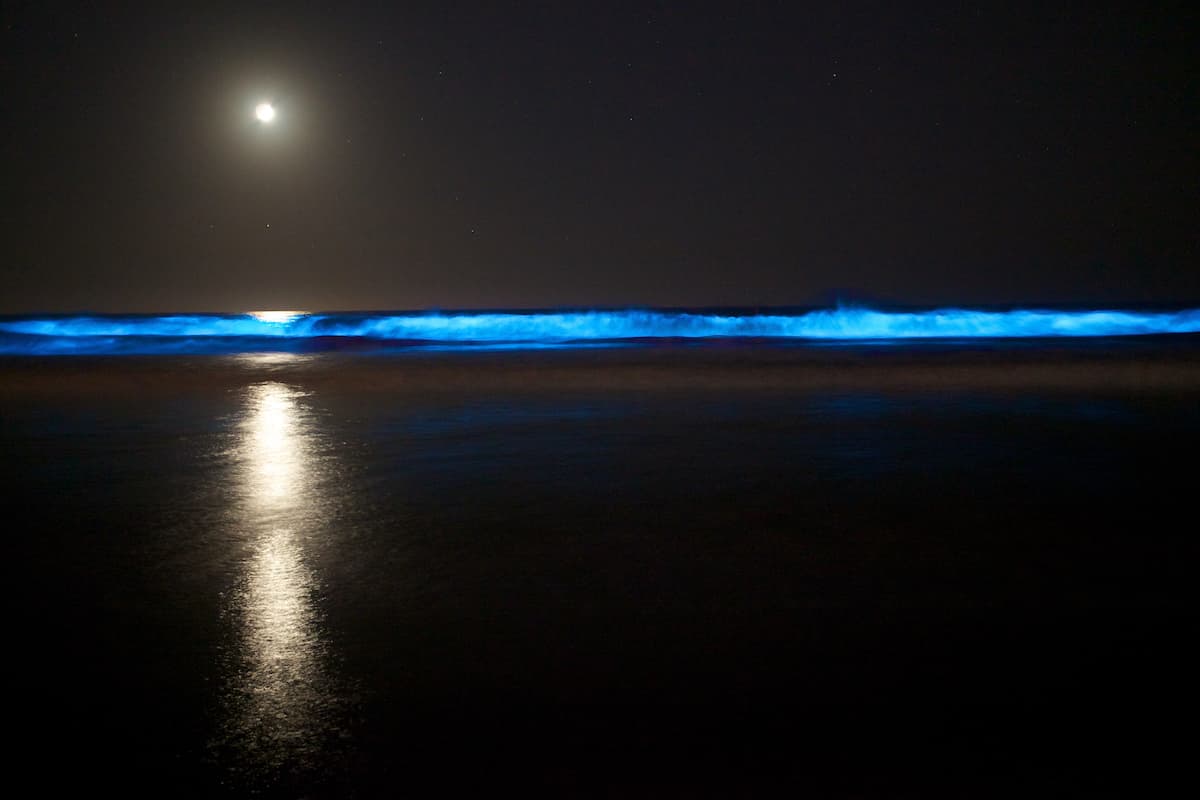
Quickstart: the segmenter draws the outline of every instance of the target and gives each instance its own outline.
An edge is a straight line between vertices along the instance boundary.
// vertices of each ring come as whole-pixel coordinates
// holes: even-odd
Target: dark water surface
[[[817,348],[679,347],[515,353],[26,359],[0,361],[1,476],[12,575],[8,643],[14,766],[43,787],[210,796],[385,796],[516,787],[562,795],[735,796],[785,788],[814,796],[1080,794],[1161,779],[1185,756],[1168,722],[1193,710],[1197,463],[1200,446],[1200,345],[1189,338],[1054,345]]]

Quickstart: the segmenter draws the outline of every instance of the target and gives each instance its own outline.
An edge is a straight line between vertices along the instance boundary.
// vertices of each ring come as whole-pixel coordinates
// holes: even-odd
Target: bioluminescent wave
[[[0,319],[0,354],[223,353],[335,349],[366,343],[387,347],[542,347],[660,340],[749,339],[835,341],[870,341],[1036,337],[1088,337],[1200,333],[1200,309],[1169,311],[1100,310],[1021,310],[989,311],[950,308],[897,312],[853,307],[790,313],[722,313],[657,310],[599,310],[517,312],[339,313],[272,312],[146,316],[111,315],[14,317]]]

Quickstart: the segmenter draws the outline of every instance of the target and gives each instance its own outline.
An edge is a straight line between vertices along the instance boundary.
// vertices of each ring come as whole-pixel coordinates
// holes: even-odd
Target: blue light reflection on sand
[[[253,314],[209,315],[24,317],[0,319],[0,354],[225,353],[336,349],[339,343],[368,341],[389,347],[544,347],[638,340],[740,338],[825,341],[1119,336],[1200,332],[1200,308],[1175,311],[1090,310],[1079,311],[1029,310],[985,311],[953,308],[898,312],[856,308],[840,308],[796,313],[752,314],[646,310],[618,310],[511,312],[287,314],[275,319]]]

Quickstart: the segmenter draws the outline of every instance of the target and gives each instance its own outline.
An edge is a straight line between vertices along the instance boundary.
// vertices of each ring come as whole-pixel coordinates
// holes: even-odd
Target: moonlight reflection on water
[[[227,681],[219,742],[228,766],[256,783],[275,782],[290,775],[303,774],[320,760],[327,760],[326,740],[337,729],[336,715],[341,705],[317,601],[318,581],[306,559],[306,543],[321,530],[321,519],[326,500],[321,487],[319,441],[307,410],[302,406],[303,393],[281,383],[267,382],[246,387],[244,416],[238,430],[234,458],[237,486],[236,525],[247,539],[249,557],[227,607],[238,640],[226,663]]]

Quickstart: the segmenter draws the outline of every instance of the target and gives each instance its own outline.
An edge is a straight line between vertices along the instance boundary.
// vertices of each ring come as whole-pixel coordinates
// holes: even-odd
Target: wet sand
[[[200,796],[382,796],[517,786],[522,792],[591,796],[716,796],[797,793],[831,797],[1071,795],[1154,790],[1185,757],[1169,720],[1192,707],[1194,533],[1194,459],[1200,445],[1200,349],[1186,339],[1056,345],[767,348],[728,347],[177,358],[11,359],[0,362],[1,477],[16,568],[11,642],[21,764],[63,790],[89,786]]]
[[[315,354],[268,353],[224,356],[0,357],[0,393],[14,395],[26,392],[190,392],[198,388],[229,389],[256,380],[282,380],[313,389],[331,388],[339,391],[609,389],[652,390],[729,389],[845,391],[870,390],[1066,390],[1134,392],[1194,392],[1200,384],[1200,345],[1194,335],[1095,340],[1013,340],[992,342],[928,342],[885,344],[781,345],[756,346],[741,339],[728,344],[680,342],[674,345],[525,349],[441,350],[431,347],[380,353],[373,351]]]

